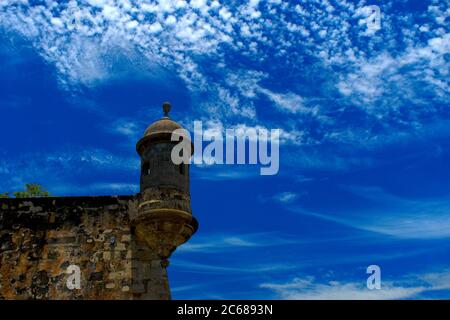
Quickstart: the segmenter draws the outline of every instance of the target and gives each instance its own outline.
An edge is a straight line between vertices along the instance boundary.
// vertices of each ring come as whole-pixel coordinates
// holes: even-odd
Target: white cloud
[[[201,170],[195,171],[191,173],[195,178],[204,180],[217,181],[235,180],[244,179],[254,179],[260,177],[259,168],[255,167],[253,171],[249,167],[245,168],[239,168],[235,166],[231,167],[226,165],[218,165],[214,166],[202,165],[195,165],[202,168]],[[211,159],[210,164],[215,159]]]
[[[299,195],[297,193],[289,192],[281,192],[283,193],[276,194],[274,197],[275,200],[284,204],[288,204],[293,202],[297,199]]]
[[[149,25],[148,28],[149,32],[152,33],[157,33],[161,31],[163,29],[160,23],[159,22],[155,22],[155,23]]]
[[[301,112],[299,111],[306,112],[311,112],[311,110],[306,108],[303,103],[303,98],[298,95],[293,93],[289,93],[281,94],[272,92],[269,90],[261,88],[259,91],[265,95],[271,100],[272,100],[279,109],[283,111],[294,113]]]
[[[294,244],[298,242],[298,240],[291,237],[277,235],[276,233],[250,233],[246,234],[214,234],[194,239],[180,247],[176,252],[200,252],[209,253],[227,250],[238,250],[262,247],[280,246],[283,245]]]
[[[421,200],[417,199],[411,200],[392,195],[379,188],[349,187],[343,187],[344,189],[362,197],[370,200],[382,206],[375,209],[367,210],[363,213],[359,211],[348,210],[344,212],[333,213],[327,212],[316,212],[297,207],[288,209],[301,214],[310,215],[322,219],[331,221],[355,228],[363,230],[403,239],[441,239],[450,238],[450,202],[445,199],[431,199]]]
[[[417,297],[421,294],[432,291],[445,290],[450,289],[450,282],[448,280],[450,276],[450,271],[446,270],[441,272],[410,275],[397,281],[389,281],[383,280],[381,286],[381,290],[369,290],[366,286],[365,280],[358,282],[327,281],[329,282],[317,281],[314,277],[308,276],[301,278],[295,278],[291,281],[286,283],[267,283],[261,284],[261,288],[266,288],[274,291],[280,299],[294,300],[384,300],[405,299]]]
[[[338,86],[340,92],[358,106],[370,114],[382,119],[389,116],[393,120],[401,113],[410,113],[416,117],[430,112],[430,104],[437,103],[445,103],[449,96],[450,88],[447,81],[442,81],[448,74],[448,64],[443,56],[450,50],[450,34],[446,34],[440,37],[430,39],[426,45],[407,48],[403,53],[394,57],[389,52],[383,52],[373,58],[362,58],[356,59],[353,70],[342,76]],[[415,104],[414,109],[404,110],[399,108],[409,102]],[[427,89],[428,94],[426,100],[422,99],[423,87]]]
[[[219,11],[219,15],[225,20],[227,20],[233,15],[224,7],[222,7]]]
[[[114,133],[120,134],[130,138],[131,140],[135,142],[139,139],[142,134],[141,130],[140,129],[145,125],[131,120],[121,119],[112,124],[112,126],[110,125],[106,128],[105,129]]]
[[[104,17],[109,20],[115,20],[119,18],[120,16],[120,12],[118,8],[113,6],[108,5],[104,5],[106,6],[103,6],[103,12],[102,12]]]
[[[111,169],[118,169],[131,170],[139,168],[139,158],[123,158],[105,150],[99,149],[85,149],[87,150],[67,151],[62,151],[46,154],[45,158],[45,162],[62,165],[67,167],[72,166],[76,163],[80,163]],[[34,156],[34,158],[39,158],[38,156]]]
[[[96,184],[87,183],[84,185],[73,185],[71,184],[75,176],[94,177],[100,172],[121,172],[125,171],[129,174],[135,174],[139,172],[140,164],[138,157],[133,157],[127,158],[102,149],[83,149],[67,147],[66,148],[47,153],[25,153],[11,160],[7,154],[3,154],[3,159],[6,159],[0,174],[8,177],[0,179],[0,190],[16,190],[23,187],[25,183],[35,182],[44,186],[52,193],[80,193],[85,194],[91,192],[97,193],[102,189],[111,191],[136,190],[135,185],[127,182],[99,182]],[[15,174],[11,177],[10,175],[11,171]]]
[[[51,187],[51,194],[64,195],[66,196],[71,195],[125,195],[123,194],[131,195],[136,194],[139,190],[139,185],[134,183],[112,182],[97,182],[95,183],[83,185],[67,183],[57,183]]]
[[[272,264],[257,264],[243,267],[239,265],[235,266],[211,265],[212,264],[198,263],[180,259],[174,259],[171,261],[171,265],[176,266],[181,266],[184,272],[208,273],[221,274],[241,274],[272,272],[279,272],[288,270],[292,270],[294,267],[293,265],[276,263]]]
[[[202,0],[184,1],[156,1],[140,2],[105,0],[79,1],[73,0],[68,2],[49,2],[39,6],[17,1],[3,2],[0,8],[0,27],[10,33],[15,33],[28,40],[45,60],[54,65],[64,86],[95,85],[114,76],[115,55],[126,56],[139,62],[143,70],[159,67],[179,76],[190,91],[197,116],[212,117],[217,114],[225,124],[239,119],[253,120],[261,115],[259,99],[264,96],[280,111],[292,114],[300,124],[312,117],[330,135],[339,130],[340,120],[329,121],[330,114],[336,119],[356,105],[372,122],[378,122],[386,126],[385,120],[388,116],[393,126],[400,124],[414,130],[432,114],[439,114],[433,104],[449,105],[448,65],[449,35],[443,27],[449,12],[443,3],[432,1],[427,10],[415,16],[392,11],[389,3],[383,7],[383,28],[369,37],[360,35],[366,28],[357,24],[361,11],[358,6],[345,0],[327,1],[311,1],[305,4],[290,5],[281,1],[250,1],[232,6],[228,3],[210,2]],[[298,91],[301,82],[308,84],[312,74],[316,81],[312,89],[308,85]],[[320,142],[322,138],[304,129],[308,139]],[[366,138],[372,132],[361,130],[352,137]],[[234,61],[249,61],[248,66],[228,61],[229,56]],[[314,104],[318,95],[325,99]],[[405,108],[412,104],[415,108]]]
[[[171,25],[175,24],[177,21],[175,16],[171,15],[170,15],[166,18],[165,22],[166,24]]]

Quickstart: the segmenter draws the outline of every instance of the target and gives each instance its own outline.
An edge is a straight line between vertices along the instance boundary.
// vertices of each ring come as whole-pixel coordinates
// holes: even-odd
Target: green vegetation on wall
[[[44,189],[41,185],[37,184],[27,184],[25,185],[25,189],[26,190],[22,191],[13,192],[13,195],[17,198],[26,198],[45,197],[49,197],[50,193]],[[9,198],[9,192],[4,192],[6,193],[0,193],[0,198]]]

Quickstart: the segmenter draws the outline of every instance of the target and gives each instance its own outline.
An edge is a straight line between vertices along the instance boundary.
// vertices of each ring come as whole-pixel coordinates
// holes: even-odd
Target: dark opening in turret
[[[149,175],[150,173],[150,167],[149,162],[144,162],[143,166],[142,167],[142,174],[145,175]]]

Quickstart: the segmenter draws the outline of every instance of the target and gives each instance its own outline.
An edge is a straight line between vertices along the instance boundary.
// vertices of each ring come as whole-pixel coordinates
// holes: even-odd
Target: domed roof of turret
[[[146,136],[165,133],[171,133],[177,129],[181,129],[182,127],[181,125],[167,117],[164,117],[150,125],[144,132],[144,136]]]
[[[168,133],[170,134],[177,129],[181,129],[182,127],[181,125],[174,121],[169,118],[168,114],[171,108],[170,104],[166,101],[163,105],[164,117],[151,124],[145,131],[144,133],[144,137],[147,136]]]
[[[178,123],[170,119],[168,114],[171,108],[170,102],[165,102],[163,105],[164,116],[147,127],[142,138],[138,142],[136,146],[138,153],[141,154],[142,149],[147,143],[145,142],[157,142],[170,141],[173,132],[178,129],[183,129],[183,127]]]

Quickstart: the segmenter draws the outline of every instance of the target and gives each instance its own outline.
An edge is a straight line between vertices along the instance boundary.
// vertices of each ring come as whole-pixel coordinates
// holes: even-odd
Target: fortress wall
[[[166,271],[158,257],[145,246],[137,242],[129,222],[129,212],[133,210],[135,203],[133,196],[106,196],[102,197],[61,197],[17,199],[0,199],[0,299],[168,299],[170,295]],[[77,265],[81,271],[81,289],[70,290],[66,283],[69,277],[66,269],[71,265]]]

